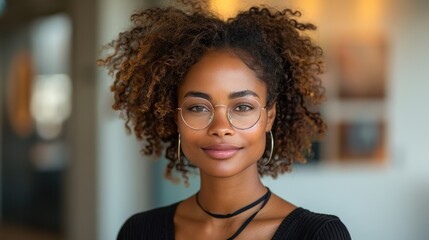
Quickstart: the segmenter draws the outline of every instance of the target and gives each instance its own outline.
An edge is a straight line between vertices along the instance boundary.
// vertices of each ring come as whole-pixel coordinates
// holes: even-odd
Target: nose
[[[208,130],[208,134],[217,136],[222,137],[226,135],[233,135],[235,132],[235,130],[229,121],[227,117],[227,107],[222,105],[217,105],[215,106],[214,107],[214,115],[212,121],[209,126]]]

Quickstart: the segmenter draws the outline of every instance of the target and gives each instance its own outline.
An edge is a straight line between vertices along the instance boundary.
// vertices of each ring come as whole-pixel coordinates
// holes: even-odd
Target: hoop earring
[[[178,139],[177,154],[177,158],[179,163],[181,163],[181,141],[180,134],[179,132]]]
[[[269,134],[270,132],[271,142],[271,146],[270,153],[268,161],[264,163],[265,166],[269,164],[272,158],[273,153],[274,149],[274,140],[273,135],[271,129],[270,131]]]

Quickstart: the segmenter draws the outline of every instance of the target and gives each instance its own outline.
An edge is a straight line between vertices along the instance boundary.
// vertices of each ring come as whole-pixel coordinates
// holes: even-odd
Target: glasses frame
[[[262,113],[262,110],[266,110],[267,104],[263,107],[261,107],[261,105],[258,100],[253,100],[258,103],[260,110],[258,119],[250,127],[242,128],[236,127],[231,121],[231,117],[229,113],[229,109],[228,105],[223,105],[219,104],[214,106],[211,102],[204,98],[199,98],[209,103],[211,106],[213,110],[208,123],[206,127],[200,128],[195,128],[189,125],[184,119],[182,111],[183,105],[186,101],[186,98],[182,103],[181,107],[178,107],[177,110],[181,112],[180,113],[181,118],[185,124],[186,125],[190,128],[194,130],[202,130],[208,128],[212,123],[215,117],[215,108],[218,107],[226,107],[225,115],[230,125],[236,129],[242,130],[246,130],[251,128],[257,124],[260,121]]]

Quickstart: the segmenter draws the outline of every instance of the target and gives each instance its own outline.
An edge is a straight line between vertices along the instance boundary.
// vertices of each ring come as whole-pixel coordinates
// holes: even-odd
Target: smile
[[[207,154],[207,155],[214,159],[227,159],[235,155],[240,149],[242,148],[231,145],[212,145],[201,149]]]

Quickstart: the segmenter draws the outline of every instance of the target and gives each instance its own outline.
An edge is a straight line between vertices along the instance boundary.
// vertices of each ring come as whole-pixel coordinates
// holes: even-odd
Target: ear
[[[275,120],[276,114],[276,102],[274,102],[274,103],[269,110],[268,108],[267,118],[266,131],[267,132],[271,131],[273,125]]]

